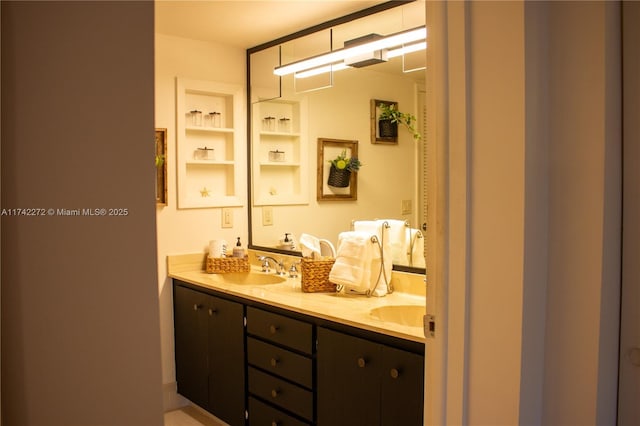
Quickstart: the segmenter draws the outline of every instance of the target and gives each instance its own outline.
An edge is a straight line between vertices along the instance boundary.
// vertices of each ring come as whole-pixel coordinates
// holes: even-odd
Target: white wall
[[[435,223],[445,238],[443,245],[434,244],[441,262],[435,262],[435,295],[448,310],[440,341],[434,342],[436,350],[444,346],[444,358],[436,368],[444,369],[442,396],[430,396],[434,406],[432,424],[615,424],[619,285],[620,281],[621,147],[620,120],[620,37],[619,4],[607,2],[474,2],[451,5],[434,22],[440,39],[434,44],[451,54],[438,56],[448,63],[434,68],[436,79],[450,89],[434,93],[444,110],[434,122],[435,142],[445,141],[438,166],[446,171],[438,177],[434,200],[440,215]],[[439,195],[444,195],[450,204],[440,204]],[[452,87],[452,83],[462,84],[462,91]],[[452,263],[454,269],[437,270]]]
[[[163,382],[165,386],[165,409],[170,409],[181,402],[175,398],[175,380],[172,291],[171,280],[167,278],[166,256],[172,254],[204,252],[210,239],[223,238],[232,243],[239,236],[246,246],[248,236],[246,203],[242,208],[233,208],[233,228],[221,228],[221,208],[193,209],[177,209],[176,154],[176,77],[235,84],[245,87],[245,50],[220,44],[179,38],[156,33],[155,40],[155,127],[167,129],[168,206],[157,207],[158,270],[159,282]],[[241,170],[246,170],[246,156],[238,159]],[[243,180],[238,185],[244,192],[246,187],[246,179],[243,173]],[[239,197],[246,200],[246,191]],[[247,141],[243,140],[238,143],[245,145]],[[243,107],[243,117],[247,113]]]

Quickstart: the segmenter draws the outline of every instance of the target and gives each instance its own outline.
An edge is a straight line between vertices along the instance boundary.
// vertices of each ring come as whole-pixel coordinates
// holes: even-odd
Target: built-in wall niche
[[[198,208],[232,206],[242,206],[244,197],[240,186],[242,169],[245,159],[243,152],[244,146],[244,132],[241,120],[242,114],[243,89],[239,86],[206,81],[176,78],[177,94],[176,98],[177,130],[178,208]]]
[[[254,194],[253,205],[291,205],[308,203],[308,164],[307,153],[306,102],[302,100],[291,100],[279,99],[253,104],[253,142],[252,146]]]

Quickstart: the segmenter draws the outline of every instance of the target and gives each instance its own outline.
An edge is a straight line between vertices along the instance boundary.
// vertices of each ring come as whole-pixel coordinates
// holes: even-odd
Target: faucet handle
[[[292,263],[289,269],[289,277],[292,278],[297,278],[298,276],[298,270],[296,266],[299,262],[292,262]]]

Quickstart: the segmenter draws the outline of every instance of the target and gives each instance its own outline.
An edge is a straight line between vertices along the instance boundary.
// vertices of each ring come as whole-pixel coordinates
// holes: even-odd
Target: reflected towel
[[[329,275],[329,281],[333,283],[361,291],[365,291],[369,289],[371,278],[371,269],[372,251],[371,234],[366,232],[351,231],[340,233],[337,253],[336,258]]]
[[[409,253],[410,266],[421,268],[425,268],[425,255],[424,251],[425,243],[425,239],[421,231],[417,229],[410,229],[411,243]]]
[[[390,225],[388,234],[389,238],[389,244],[391,252],[392,263],[403,264],[407,264],[407,251],[410,243],[409,234],[409,229],[406,222],[401,220],[387,219],[386,222]]]

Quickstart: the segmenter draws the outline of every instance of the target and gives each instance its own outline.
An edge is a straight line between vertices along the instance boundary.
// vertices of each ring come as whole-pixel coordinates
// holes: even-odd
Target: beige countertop
[[[284,282],[273,284],[238,284],[225,282],[213,274],[206,273],[203,266],[204,258],[202,254],[168,256],[168,275],[172,278],[227,294],[327,320],[420,343],[425,341],[423,327],[404,325],[397,322],[385,321],[375,317],[371,311],[381,307],[394,306],[425,306],[425,296],[419,292],[405,292],[397,290],[383,297],[370,297],[340,293],[304,293],[301,289],[300,278],[286,278]],[[415,278],[397,275],[393,279],[401,289],[412,288],[404,284],[405,280],[411,280]],[[252,265],[252,272],[263,274],[256,265]]]

